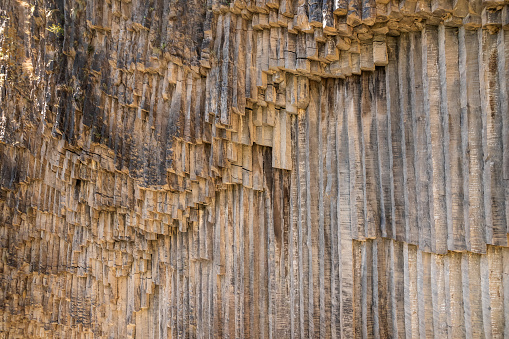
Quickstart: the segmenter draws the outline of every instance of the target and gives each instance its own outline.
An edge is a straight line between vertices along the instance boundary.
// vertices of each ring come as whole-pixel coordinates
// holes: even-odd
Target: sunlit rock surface
[[[89,0],[0,0],[0,338],[340,338],[509,338],[509,251],[507,243],[509,203],[509,1],[493,0],[251,0]]]

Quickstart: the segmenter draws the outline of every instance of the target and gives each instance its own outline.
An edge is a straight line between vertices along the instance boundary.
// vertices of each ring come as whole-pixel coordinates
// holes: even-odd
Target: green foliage
[[[58,24],[54,24],[49,27],[50,28],[45,28],[49,31],[55,34],[55,35],[59,35],[64,33],[64,30],[62,26]]]

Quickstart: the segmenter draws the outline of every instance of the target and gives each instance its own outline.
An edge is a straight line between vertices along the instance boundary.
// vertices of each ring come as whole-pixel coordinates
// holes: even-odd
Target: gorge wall
[[[507,241],[509,208],[509,1],[493,0],[89,0],[0,0],[0,338],[305,338],[398,338],[509,338],[509,250]]]

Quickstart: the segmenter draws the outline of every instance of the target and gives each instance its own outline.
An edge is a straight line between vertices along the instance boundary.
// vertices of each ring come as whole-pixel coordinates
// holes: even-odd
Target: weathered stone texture
[[[497,0],[250,0],[121,0],[0,0],[0,338],[184,338],[411,337],[494,338],[509,337],[509,259],[508,236],[509,194],[509,2]]]

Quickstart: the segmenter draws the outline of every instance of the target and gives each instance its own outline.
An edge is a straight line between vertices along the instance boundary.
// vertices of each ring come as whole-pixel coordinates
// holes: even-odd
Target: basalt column
[[[0,0],[0,338],[509,338],[509,1],[503,0],[33,0]]]

